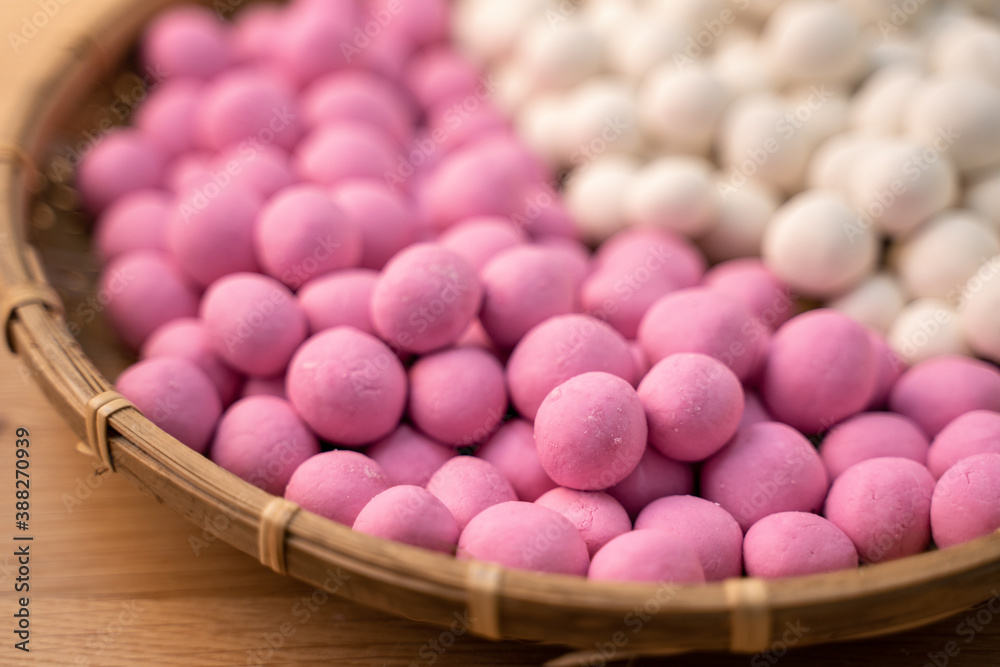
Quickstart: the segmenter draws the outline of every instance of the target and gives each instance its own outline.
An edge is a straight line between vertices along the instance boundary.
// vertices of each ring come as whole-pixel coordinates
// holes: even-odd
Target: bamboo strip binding
[[[274,497],[266,506],[261,514],[258,542],[259,561],[265,566],[280,574],[287,574],[285,542],[289,523],[300,508],[298,504],[280,497]]]
[[[95,396],[87,403],[85,425],[87,441],[79,443],[77,450],[86,453],[91,454],[97,458],[109,469],[114,473],[115,467],[111,454],[108,433],[108,419],[115,413],[125,409],[134,409],[138,412],[136,406],[117,392],[109,390]]]

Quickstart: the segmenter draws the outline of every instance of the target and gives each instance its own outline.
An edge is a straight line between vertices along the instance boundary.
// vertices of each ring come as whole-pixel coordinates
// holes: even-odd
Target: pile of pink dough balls
[[[508,567],[609,580],[703,582],[741,576],[788,577],[852,568],[964,542],[1000,529],[1000,369],[979,359],[945,355],[907,367],[878,333],[834,309],[804,309],[785,283],[759,258],[732,259],[710,267],[701,249],[667,225],[646,224],[615,232],[595,250],[585,245],[547,164],[524,146],[491,98],[490,80],[450,45],[447,0],[293,0],[288,7],[256,3],[229,23],[196,6],[166,11],[147,29],[141,59],[165,77],[138,111],[134,126],[115,130],[94,147],[78,171],[78,190],[96,220],[96,250],[105,262],[99,288],[111,296],[104,313],[140,360],[117,378],[117,389],[164,431],[249,483],[369,535]]]

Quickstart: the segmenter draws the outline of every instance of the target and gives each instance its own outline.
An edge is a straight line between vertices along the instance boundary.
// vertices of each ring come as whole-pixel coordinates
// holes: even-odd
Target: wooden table
[[[0,667],[23,665],[88,665],[106,667],[142,665],[402,665],[536,665],[564,654],[559,647],[489,642],[394,617],[336,598],[323,599],[309,586],[276,575],[214,537],[212,528],[192,525],[127,482],[97,467],[93,460],[76,452],[74,437],[13,358],[0,351],[0,468],[7,471],[0,482],[0,544],[0,604]],[[688,656],[633,661],[637,665],[807,665],[978,666],[1000,664],[1000,625],[986,609],[969,626],[964,615],[900,635],[857,643],[786,651],[785,645],[760,656]],[[32,53],[59,43],[60,34],[85,0],[4,0],[0,7],[0,32],[8,44],[0,47],[0,123],[6,109],[3,100],[15,96]],[[20,426],[30,431],[30,530],[16,530],[14,486],[15,432]],[[14,591],[19,575],[15,548],[30,544],[30,653],[14,649],[19,594]],[[58,10],[22,44],[15,39],[45,7]],[[14,535],[34,537],[31,542],[13,542]],[[87,0],[87,4],[123,0]]]

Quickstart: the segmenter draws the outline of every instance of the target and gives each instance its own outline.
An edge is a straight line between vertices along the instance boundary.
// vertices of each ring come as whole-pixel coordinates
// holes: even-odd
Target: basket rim
[[[341,593],[382,609],[446,627],[455,621],[451,612],[469,614],[471,633],[491,638],[507,637],[587,647],[637,609],[658,598],[663,585],[596,582],[577,577],[539,574],[503,568],[490,586],[475,584],[479,565],[362,534],[303,510],[289,520],[284,531],[287,573],[311,584],[327,586],[320,573],[345,570],[362,583],[343,587]],[[769,648],[788,617],[826,618],[823,608],[851,606],[883,609],[884,624],[862,630],[819,632],[802,640],[804,644],[885,634],[936,620],[986,599],[1000,583],[1000,532],[945,551],[932,551],[895,561],[827,574],[768,581],[748,577],[707,584],[672,587],[649,626],[658,630],[635,639],[631,646],[642,653],[714,650],[753,653]],[[113,68],[138,31],[154,13],[184,0],[112,0],[93,12],[92,21],[78,25],[69,46],[38,58],[36,75],[23,91],[11,91],[12,123],[0,129],[0,273],[4,295],[48,285],[24,236],[23,225],[32,195],[31,182],[57,124],[90,87]],[[162,431],[135,410],[124,410],[111,415],[110,453],[120,472],[196,523],[212,509],[228,517],[233,527],[219,537],[256,558],[262,512],[274,497],[228,473]],[[79,436],[86,432],[85,413],[89,400],[113,387],[88,360],[58,311],[38,299],[24,299],[10,308],[6,330],[12,349],[33,369],[37,383]],[[681,621],[684,616],[715,624],[714,632],[697,636]],[[539,621],[560,611],[582,627],[553,627]],[[928,592],[936,592],[937,606],[926,604]],[[528,621],[515,617],[533,611]],[[373,596],[365,588],[379,588]]]

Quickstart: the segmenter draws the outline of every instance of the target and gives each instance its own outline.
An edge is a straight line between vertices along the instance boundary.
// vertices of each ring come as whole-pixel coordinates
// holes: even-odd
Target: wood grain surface
[[[275,574],[216,538],[218,526],[194,526],[75,449],[75,438],[44,399],[16,358],[0,351],[0,620],[0,667],[27,665],[85,665],[114,667],[140,665],[369,665],[538,665],[566,654],[560,647],[483,641],[466,635],[459,615],[453,632],[386,615]],[[876,640],[795,650],[796,638],[811,629],[792,626],[771,652],[754,656],[697,655],[635,659],[622,664],[794,666],[864,665],[966,667],[1000,664],[1000,622],[992,622],[1000,607],[1000,591],[991,604],[922,629]],[[0,6],[0,124],[15,109],[19,87],[28,75],[32,54],[60,45],[60,31],[71,25],[82,6],[124,0],[3,0]],[[30,518],[27,532],[15,528],[15,431],[20,427],[30,431]],[[29,597],[29,653],[15,648],[20,597]],[[29,592],[17,592],[20,565],[15,550],[29,544]],[[603,638],[595,637],[594,650],[615,651]],[[604,665],[599,652],[583,664]],[[14,542],[14,536],[31,536],[31,541]]]

